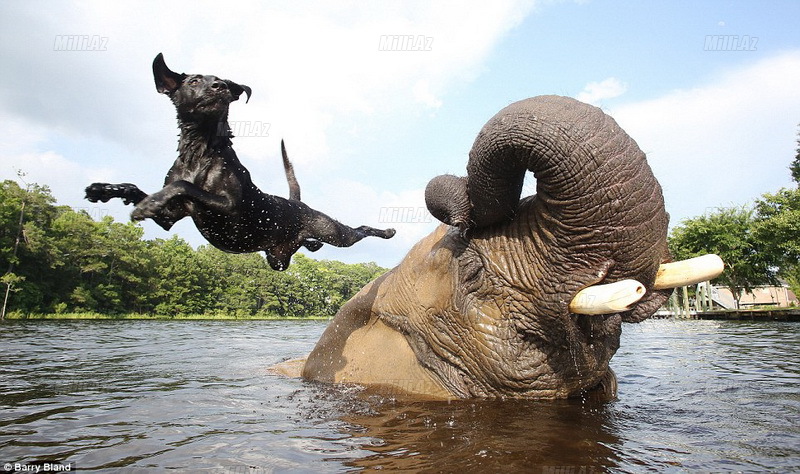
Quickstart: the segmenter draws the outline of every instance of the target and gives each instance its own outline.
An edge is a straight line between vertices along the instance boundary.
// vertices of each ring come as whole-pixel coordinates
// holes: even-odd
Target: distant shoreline
[[[211,314],[167,315],[155,315],[131,313],[127,314],[74,313],[25,314],[21,313],[11,313],[6,315],[6,320],[78,320],[159,320],[168,321],[172,320],[203,321],[223,320],[227,321],[242,320],[257,320],[274,321],[285,320],[289,321],[320,320],[329,320],[333,318],[325,316],[291,317],[283,317],[275,315],[244,315],[217,313]]]

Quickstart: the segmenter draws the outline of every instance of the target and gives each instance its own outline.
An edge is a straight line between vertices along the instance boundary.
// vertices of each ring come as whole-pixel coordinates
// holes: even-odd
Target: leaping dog
[[[148,195],[133,184],[94,183],[86,188],[86,199],[92,202],[121,198],[125,204],[135,204],[131,219],[138,221],[150,218],[167,231],[180,219],[190,216],[205,239],[219,249],[234,253],[264,251],[271,268],[281,271],[289,266],[292,255],[302,246],[315,252],[325,243],[340,247],[348,247],[368,236],[375,236],[387,239],[395,235],[395,229],[382,230],[366,226],[351,228],[300,201],[300,189],[283,143],[281,145],[284,167],[290,189],[290,199],[264,193],[253,183],[249,172],[240,162],[232,147],[232,135],[228,122],[229,104],[246,92],[248,102],[252,91],[249,87],[210,75],[191,75],[174,73],[166,65],[161,53],[153,61],[154,79],[158,92],[168,95],[176,107],[180,132],[178,157],[167,174],[163,189]]]

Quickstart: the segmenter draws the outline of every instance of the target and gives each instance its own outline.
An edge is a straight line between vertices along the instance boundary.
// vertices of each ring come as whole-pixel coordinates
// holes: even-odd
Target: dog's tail
[[[295,176],[293,166],[288,157],[283,139],[281,142],[281,149],[284,167],[287,180],[289,187],[289,195],[290,199],[300,201],[301,197],[300,186]]]

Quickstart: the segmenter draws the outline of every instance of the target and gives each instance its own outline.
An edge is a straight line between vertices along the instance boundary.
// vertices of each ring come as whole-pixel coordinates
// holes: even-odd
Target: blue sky
[[[0,116],[6,132],[0,142],[0,179],[16,179],[16,168],[26,172],[26,181],[49,185],[60,203],[125,220],[131,209],[118,201],[95,205],[82,200],[84,186],[94,181],[131,182],[150,192],[158,189],[175,156],[177,130],[171,102],[154,90],[151,60],[160,51],[173,71],[218,75],[253,87],[252,101],[232,104],[230,119],[267,132],[235,138],[237,153],[263,191],[287,196],[278,147],[284,137],[307,203],[347,224],[398,228],[393,240],[367,239],[346,250],[326,246],[312,257],[395,266],[412,245],[437,225],[417,210],[424,208],[422,193],[429,179],[442,173],[464,174],[467,154],[478,131],[491,116],[510,102],[541,94],[570,95],[603,108],[640,144],[663,188],[673,225],[719,206],[741,205],[791,183],[787,168],[795,153],[800,113],[800,1],[637,2],[596,0],[520,2],[232,2],[222,6],[217,2],[64,2],[8,1],[0,4],[0,57],[5,75],[0,88]],[[431,48],[421,51],[378,51],[381,35],[408,35],[425,38]],[[144,224],[148,239],[179,234],[195,246],[204,242],[187,218],[167,233],[151,223]],[[55,51],[56,37],[83,35],[98,39],[101,50]],[[709,48],[709,37],[726,37],[723,47]],[[388,215],[404,215],[403,222],[380,222]]]

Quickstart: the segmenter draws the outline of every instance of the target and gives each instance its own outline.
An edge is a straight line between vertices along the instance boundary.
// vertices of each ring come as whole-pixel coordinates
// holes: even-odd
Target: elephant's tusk
[[[660,265],[653,288],[657,290],[662,289],[667,289],[692,285],[715,278],[723,272],[724,268],[724,263],[718,255],[712,254],[709,254],[689,259]]]
[[[628,310],[630,306],[640,300],[646,292],[645,286],[635,280],[628,279],[609,284],[595,285],[585,288],[576,294],[569,306],[569,311],[575,314],[584,314],[588,315],[607,314]],[[720,275],[724,269],[724,264],[720,257],[714,254],[710,254],[702,256],[660,265],[656,277],[653,288],[655,290],[668,289],[682,286],[686,286],[713,279]]]
[[[576,314],[596,315],[615,313],[628,310],[630,306],[640,300],[646,292],[645,286],[636,280],[629,279],[607,284],[590,286],[578,292],[569,305],[569,312]]]

